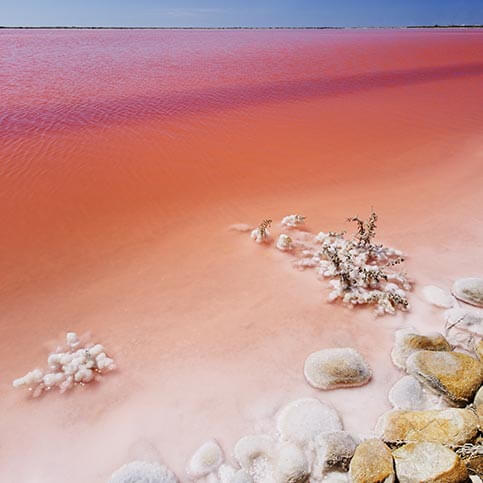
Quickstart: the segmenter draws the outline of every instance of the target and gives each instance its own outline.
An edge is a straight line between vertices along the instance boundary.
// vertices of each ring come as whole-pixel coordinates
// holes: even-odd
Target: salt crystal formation
[[[241,468],[251,475],[259,475],[262,473],[270,472],[272,469],[274,454],[275,442],[269,435],[249,435],[240,439],[235,446],[234,451],[235,458]]]
[[[193,455],[188,465],[187,470],[188,475],[194,478],[200,478],[216,471],[223,461],[223,453],[220,447],[216,441],[208,441],[201,446]]]
[[[378,315],[409,309],[407,291],[411,290],[411,285],[406,275],[393,268],[404,261],[401,251],[374,243],[377,215],[373,212],[367,222],[363,221],[357,217],[351,218],[348,221],[357,223],[358,231],[352,239],[345,239],[345,233],[321,232],[315,236],[309,233],[296,231],[293,239],[284,234],[280,235],[276,247],[281,250],[293,252],[296,257],[294,264],[297,268],[303,269],[314,268],[320,277],[329,279],[332,290],[329,296],[329,302],[339,300],[351,306],[362,304],[374,304]],[[269,235],[267,228],[272,220],[265,220],[252,232],[251,237],[259,243],[268,241]],[[303,223],[306,218],[299,215],[289,215],[282,220],[282,225],[293,229]]]
[[[398,309],[406,311],[409,307],[406,292],[411,289],[410,283],[404,274],[393,271],[391,267],[403,262],[401,251],[374,244],[370,241],[370,234],[374,232],[376,218],[374,213],[366,225],[358,219],[359,227],[359,233],[356,239],[346,240],[343,233],[328,233],[320,232],[315,239],[322,245],[317,253],[319,261],[317,269],[320,276],[332,279],[329,282],[333,289],[329,295],[329,301],[340,299],[345,303],[353,305],[366,304],[375,304],[378,316],[386,313],[393,314]]]
[[[313,353],[308,356],[304,365],[304,375],[309,384],[318,389],[332,389],[342,387],[360,386],[367,383],[372,376],[372,371],[361,355],[355,350],[351,348],[332,348],[321,350]]]
[[[96,376],[114,370],[115,366],[114,360],[107,356],[105,350],[101,344],[98,344],[81,347],[81,344],[76,333],[70,332],[66,334],[66,341],[67,349],[62,352],[57,352],[53,353],[48,356],[48,371],[43,371],[37,368],[31,371],[24,376],[13,381],[13,387],[17,388],[22,387],[26,387],[33,392],[33,397],[38,397],[45,390],[49,390],[54,387],[58,387],[61,393],[71,388],[76,384],[83,384],[91,382]]]
[[[271,225],[272,221],[271,219],[266,219],[261,222],[259,226],[251,232],[251,238],[257,242],[258,243],[265,243],[269,241],[270,239],[270,233],[268,229]]]
[[[284,234],[280,234],[279,238],[278,238],[276,246],[279,250],[284,251],[288,251],[292,249],[293,247],[293,242],[291,238],[288,235]]]
[[[153,463],[142,461],[134,461],[124,465],[112,474],[109,483],[177,483],[178,481],[175,475],[166,467],[157,463]]]
[[[425,299],[430,303],[438,307],[445,308],[451,308],[454,304],[454,299],[450,293],[436,286],[432,285],[428,285],[423,288],[422,293]]]
[[[469,277],[471,278],[466,278],[457,280],[454,284],[452,290],[455,297],[462,301],[475,306],[483,307],[483,278]]]
[[[292,214],[294,215],[289,215],[284,217],[281,222],[282,226],[285,226],[291,228],[295,228],[299,226],[304,225],[306,217],[298,214]]]

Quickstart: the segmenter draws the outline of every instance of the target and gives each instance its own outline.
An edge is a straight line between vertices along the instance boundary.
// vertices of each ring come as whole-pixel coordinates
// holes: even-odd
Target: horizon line
[[[78,26],[74,25],[70,26],[66,25],[38,26],[16,26],[0,25],[0,29],[110,29],[114,30],[119,29],[135,29],[154,30],[158,29],[171,30],[243,30],[262,30],[277,29],[281,30],[285,29],[289,30],[302,29],[337,29],[341,30],[346,29],[377,29],[432,28],[483,28],[483,24],[428,24],[426,25],[408,25],[368,26],[219,26],[215,27],[199,26]]]

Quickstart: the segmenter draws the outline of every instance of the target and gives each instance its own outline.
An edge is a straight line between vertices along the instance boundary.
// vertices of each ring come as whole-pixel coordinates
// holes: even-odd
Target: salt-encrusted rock
[[[423,288],[422,293],[426,301],[438,307],[443,308],[451,308],[454,304],[454,299],[450,293],[436,286],[432,285],[428,285]]]
[[[207,475],[217,470],[217,469],[222,463],[224,459],[222,450],[216,441],[212,440],[205,443],[197,449],[188,463],[187,470],[188,475],[193,478],[199,478]]]
[[[332,348],[318,351],[311,354],[306,359],[304,367],[304,373],[309,384],[318,389],[331,389],[341,387],[359,386],[368,382],[372,376],[372,372],[368,365],[360,354],[355,350],[351,348]]]
[[[229,483],[253,483],[253,478],[244,470],[238,470],[229,481]]]
[[[438,409],[448,407],[448,405],[443,398],[444,397],[435,394],[426,389],[417,379],[412,376],[405,376],[396,382],[389,392],[388,398],[394,409],[411,410]]]
[[[414,376],[423,383],[440,393],[446,398],[455,404],[461,406],[471,403],[477,391],[483,382],[483,364],[479,361],[465,354],[454,352],[436,352],[424,350],[415,353],[409,357],[406,364],[408,373]]]
[[[416,411],[392,410],[382,415],[377,422],[375,430],[377,436],[389,443],[414,442],[428,441],[457,446],[472,440],[478,433],[478,417],[473,411],[466,409],[449,408],[451,409]]]
[[[259,435],[251,435],[243,437],[236,444],[234,450],[234,456],[239,465],[251,475],[257,472],[264,471],[273,471],[273,466],[275,455],[275,442],[270,436],[261,434]]]
[[[417,410],[426,409],[426,402],[424,397],[423,388],[420,382],[412,376],[405,376],[396,382],[389,392],[388,399],[395,409],[411,410]]]
[[[425,442],[418,443],[410,443],[394,451],[393,456],[396,468],[396,473],[399,483],[431,482],[446,483],[462,483],[468,480],[468,473],[465,465],[456,453],[439,443]]]
[[[474,400],[473,404],[478,415],[480,419],[480,427],[483,432],[483,385],[478,391],[474,399]]]
[[[475,353],[480,361],[481,362],[483,362],[483,339],[474,344],[474,349]]]
[[[456,281],[453,286],[452,290],[455,297],[462,301],[476,306],[483,307],[483,278],[464,278]]]
[[[312,398],[305,398],[296,400],[290,403],[281,410],[277,419],[277,428],[281,436],[285,440],[290,441],[303,446],[313,441],[316,436],[324,432],[342,430],[342,424],[336,411],[332,408],[322,403],[318,399]]]
[[[242,469],[238,470],[232,466],[227,464],[222,464],[218,469],[218,483],[253,483],[253,479],[246,471]]]
[[[288,442],[281,444],[279,448],[275,466],[275,479],[277,483],[302,483],[308,480],[310,473],[308,461],[302,449],[295,444]]]
[[[448,340],[453,346],[461,348],[467,352],[471,352],[475,345],[483,339],[483,313],[477,309],[469,309],[456,307],[449,310],[445,311],[444,315],[445,319],[445,334]]]
[[[157,463],[153,463],[142,461],[134,461],[124,465],[112,474],[109,483],[177,483],[177,479],[173,472],[164,466]]]
[[[350,479],[349,473],[345,473],[336,471],[327,474],[323,477],[322,481],[325,483],[349,483]]]
[[[281,222],[282,225],[291,228],[295,228],[299,226],[304,225],[306,217],[298,214],[292,214],[294,215],[289,215],[284,217]]]
[[[350,476],[353,483],[392,483],[395,479],[392,455],[389,448],[381,441],[377,439],[372,439],[362,442],[356,449],[350,464]]]
[[[402,369],[406,369],[406,362],[409,356],[415,352],[422,350],[435,351],[451,351],[451,346],[445,338],[439,333],[432,333],[426,336],[415,333],[410,329],[401,329],[395,332],[395,342],[391,354],[392,362],[398,367]]]
[[[353,438],[348,432],[342,431],[334,431],[336,432],[322,433],[316,437],[315,442],[316,455],[314,465],[314,473],[319,474],[327,471],[338,470],[347,471],[357,445]]]
[[[276,245],[277,248],[282,251],[288,251],[293,249],[293,243],[292,238],[285,234],[281,234],[278,239]]]

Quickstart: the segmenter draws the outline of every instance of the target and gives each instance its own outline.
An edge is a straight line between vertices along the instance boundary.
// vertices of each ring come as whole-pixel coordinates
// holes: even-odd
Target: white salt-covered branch
[[[82,347],[76,333],[70,332],[66,334],[66,350],[52,353],[47,358],[48,369],[45,372],[38,368],[31,371],[24,376],[13,381],[13,387],[17,388],[25,387],[32,391],[34,398],[38,396],[45,390],[49,390],[54,387],[58,387],[61,393],[73,387],[76,384],[82,384],[89,383],[99,375],[114,370],[116,366],[113,359],[106,354],[104,347],[100,344],[93,344]]]

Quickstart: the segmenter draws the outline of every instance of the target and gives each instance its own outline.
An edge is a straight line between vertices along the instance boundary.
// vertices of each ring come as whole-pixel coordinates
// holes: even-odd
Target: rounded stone
[[[371,439],[363,442],[356,448],[355,452],[350,464],[350,476],[353,483],[391,483],[395,480],[392,454],[388,446],[378,439]]]
[[[422,293],[427,302],[431,303],[431,304],[441,308],[451,308],[454,304],[454,300],[450,293],[436,286],[432,285],[428,285],[422,289]]]
[[[283,439],[303,446],[313,441],[315,437],[324,432],[342,430],[342,424],[336,410],[314,398],[306,398],[293,401],[283,408],[280,412],[277,419],[277,429]]]
[[[188,475],[193,478],[199,478],[207,475],[215,471],[223,462],[223,453],[220,447],[216,441],[210,440],[197,449],[188,463],[187,470]]]
[[[421,335],[414,332],[413,329],[401,329],[395,332],[395,342],[391,354],[391,359],[396,366],[402,369],[406,369],[406,362],[409,356],[414,353],[421,350],[436,351],[451,351],[452,348],[448,341],[439,333],[435,332],[427,335]]]
[[[483,307],[483,278],[470,277],[472,278],[466,278],[460,279],[455,282],[453,286],[452,291],[455,297],[460,300],[469,304],[481,307]]]
[[[468,472],[466,466],[456,453],[439,443],[427,442],[421,442],[419,443],[410,443],[394,451],[393,454],[396,469],[396,473],[399,483],[429,482],[440,483],[462,483],[467,481],[468,477]]]
[[[420,351],[411,355],[408,359],[406,364],[408,373],[414,376],[420,381],[434,390],[438,392],[451,402],[460,406],[464,406],[471,403],[475,394],[483,382],[483,365],[480,361],[465,354],[456,352],[444,352]]]
[[[359,386],[367,383],[372,378],[372,371],[361,355],[355,350],[351,348],[332,348],[318,351],[311,354],[306,359],[304,367],[304,374],[309,384],[318,389],[332,389],[342,387],[346,387]]]

